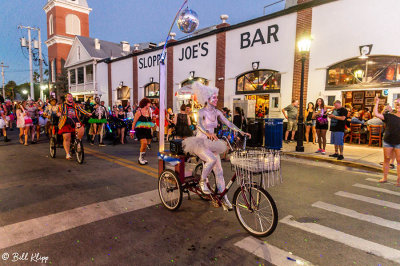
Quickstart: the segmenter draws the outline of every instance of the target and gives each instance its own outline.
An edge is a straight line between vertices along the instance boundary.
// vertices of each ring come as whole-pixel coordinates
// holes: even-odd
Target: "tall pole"
[[[41,32],[39,28],[38,29],[38,39],[39,45],[38,49],[39,53],[39,59],[40,77],[40,89],[42,93],[41,99],[43,100],[44,96],[43,97],[44,92],[42,92],[43,77],[43,64],[41,40]]]
[[[173,26],[179,14],[185,5],[187,4],[188,0],[185,0],[180,8],[176,14],[176,15],[170,28],[165,42],[164,45],[161,56],[159,69],[160,69],[159,75],[160,75],[159,79],[160,83],[159,109],[159,152],[163,152],[164,150],[164,136],[165,128],[164,130],[165,117],[165,113],[166,107],[165,109],[166,96],[165,98],[167,88],[166,87],[166,64],[165,66],[166,52],[167,44],[170,37],[170,34]]]
[[[33,74],[32,56],[32,51],[31,34],[31,30],[32,29],[28,28],[28,43],[29,57],[30,75],[30,95],[32,99],[33,101],[34,99],[34,91]]]
[[[2,77],[2,88],[4,100],[6,98],[5,89],[5,81],[4,72],[4,68],[8,68],[10,66],[5,66],[3,62],[0,65],[2,69],[1,73]]]
[[[304,152],[303,140],[304,136],[304,118],[303,113],[304,85],[304,80],[305,64],[306,58],[305,54],[302,54],[301,63],[302,66],[301,71],[301,75],[300,94],[300,104],[299,108],[298,125],[298,136],[296,150],[298,152]]]

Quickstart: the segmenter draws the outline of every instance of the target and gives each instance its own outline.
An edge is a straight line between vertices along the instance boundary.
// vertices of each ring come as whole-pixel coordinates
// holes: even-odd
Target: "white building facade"
[[[339,99],[360,109],[373,107],[371,100],[377,93],[382,99],[382,105],[386,103],[392,104],[394,99],[400,98],[400,48],[396,45],[400,37],[389,25],[396,25],[400,18],[397,14],[400,9],[400,0],[387,0],[384,6],[380,0],[313,0],[289,8],[279,12],[235,25],[223,23],[214,27],[208,32],[179,41],[173,40],[167,45],[167,106],[177,111],[182,103],[186,103],[188,99],[177,94],[179,88],[195,80],[220,88],[220,105],[233,109],[236,104],[246,105],[248,118],[282,117],[281,109],[290,104],[292,99],[299,99],[301,66],[296,44],[302,38],[306,36],[312,37],[311,51],[307,56],[305,69],[304,102],[315,102],[320,97],[330,104]],[[122,85],[132,88],[129,98],[131,103],[137,103],[144,97],[148,97],[157,102],[159,94],[159,62],[162,46],[145,50],[135,50],[127,56],[109,60],[100,60],[97,66],[99,70],[96,76],[98,89],[112,93],[107,96],[112,104],[118,103],[118,88]],[[360,59],[362,49],[366,58]]]

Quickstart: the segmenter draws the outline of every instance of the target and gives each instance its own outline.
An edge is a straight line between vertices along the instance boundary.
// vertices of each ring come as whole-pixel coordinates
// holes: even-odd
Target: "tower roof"
[[[72,9],[77,11],[89,14],[92,9],[88,6],[87,0],[47,0],[47,2],[43,9],[47,12],[51,10],[54,6],[60,6],[66,8]]]

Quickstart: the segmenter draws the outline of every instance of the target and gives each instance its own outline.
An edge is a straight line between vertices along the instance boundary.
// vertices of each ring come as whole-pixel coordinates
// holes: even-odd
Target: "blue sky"
[[[127,41],[131,43],[148,42],[158,43],[164,41],[166,34],[179,7],[184,2],[181,0],[87,0],[89,5],[93,9],[90,15],[90,37],[95,37],[100,39],[114,42]],[[47,38],[46,17],[43,7],[48,0],[1,0],[0,7],[2,14],[0,18],[0,61],[11,67],[5,70],[5,81],[14,80],[19,84],[29,80],[29,63],[26,50],[20,47],[19,39],[27,36],[27,31],[16,29],[19,24],[37,27],[42,29],[43,52],[47,57],[47,48],[44,42]],[[229,14],[228,23],[234,24],[264,15],[263,14],[263,7],[279,0],[189,0],[189,7],[198,13],[200,20],[200,29],[220,23],[219,15],[224,14]],[[284,2],[267,9],[267,14],[283,9]],[[178,38],[183,36],[175,26],[172,30],[178,34]],[[32,37],[37,38],[35,32]],[[33,69],[39,69],[35,65]]]

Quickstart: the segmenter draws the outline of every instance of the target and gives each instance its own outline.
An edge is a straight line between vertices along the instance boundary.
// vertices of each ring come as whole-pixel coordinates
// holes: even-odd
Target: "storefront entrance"
[[[256,119],[257,118],[264,118],[268,116],[269,114],[269,108],[270,98],[268,94],[264,95],[246,95],[246,100],[255,100],[255,110],[254,110]]]

